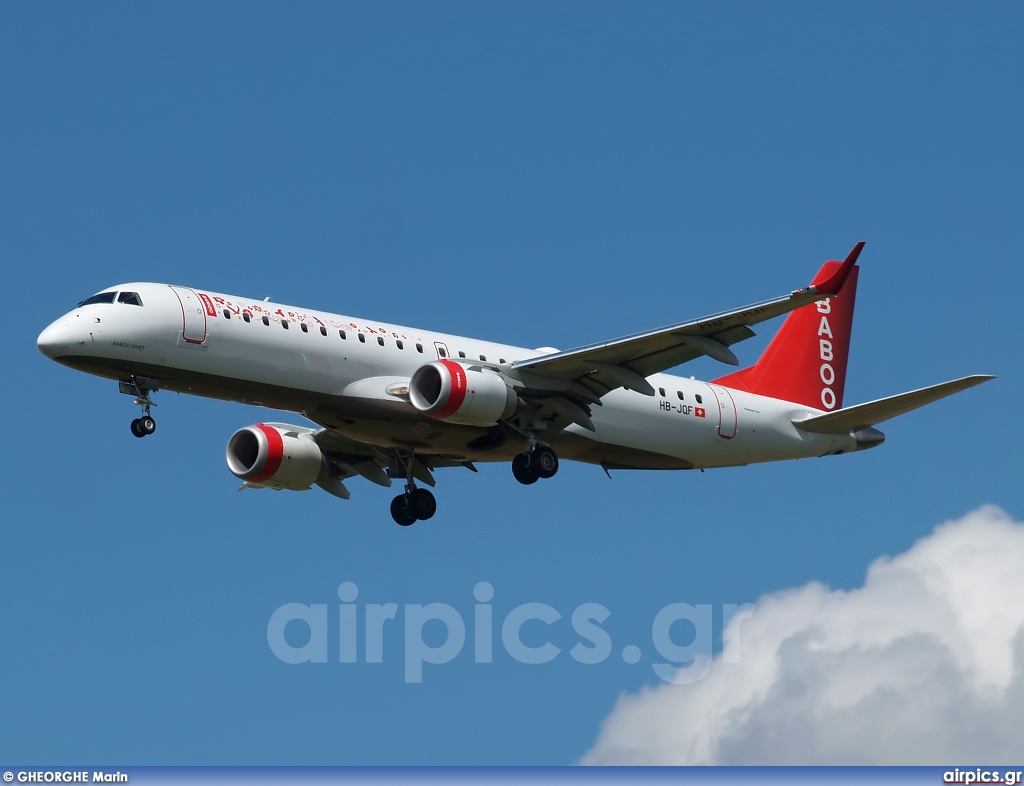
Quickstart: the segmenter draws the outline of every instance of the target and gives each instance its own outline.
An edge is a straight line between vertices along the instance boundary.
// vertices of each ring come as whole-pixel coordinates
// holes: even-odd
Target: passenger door
[[[181,305],[183,320],[181,339],[190,344],[203,344],[207,337],[207,315],[199,296],[190,288],[171,286]]]
[[[720,417],[718,432],[723,439],[731,439],[736,436],[738,423],[738,416],[735,402],[727,389],[719,385],[709,384],[710,387],[718,402]]]

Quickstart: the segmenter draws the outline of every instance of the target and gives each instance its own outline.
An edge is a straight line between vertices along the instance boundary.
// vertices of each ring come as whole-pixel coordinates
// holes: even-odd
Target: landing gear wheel
[[[559,465],[558,457],[550,447],[544,446],[538,446],[533,452],[530,459],[530,465],[539,477],[543,479],[549,478],[553,476],[557,473]]]
[[[393,499],[390,509],[393,518],[400,526],[408,526],[419,520],[428,520],[436,514],[437,502],[432,492],[424,488],[417,488],[415,480],[417,459],[412,451],[395,449],[389,456],[388,476],[392,478],[406,476],[405,491]],[[421,478],[425,476],[425,482],[433,482],[427,465],[421,465]]]
[[[396,523],[402,526],[411,526],[417,519],[417,517],[410,508],[408,496],[404,494],[400,494],[393,499],[390,508],[391,514]]]
[[[423,488],[418,488],[409,495],[408,507],[418,520],[426,520],[431,518],[436,513],[437,505],[434,495],[427,489]]]
[[[120,380],[120,390],[124,393],[134,393],[136,397],[133,404],[141,407],[142,413],[141,417],[131,422],[131,431],[134,436],[141,438],[153,434],[156,429],[156,423],[150,414],[151,407],[157,406],[151,399],[150,395],[152,388],[146,387],[147,383],[157,384],[151,380],[146,380],[142,378],[133,376],[128,380]]]
[[[521,484],[528,485],[535,483],[539,477],[531,460],[531,454],[527,453],[520,453],[512,460],[512,471],[514,476]]]

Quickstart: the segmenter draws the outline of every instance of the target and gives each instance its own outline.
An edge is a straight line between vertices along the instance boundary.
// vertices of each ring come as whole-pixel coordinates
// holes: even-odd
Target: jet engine
[[[491,426],[514,413],[518,405],[518,397],[498,373],[487,369],[468,368],[454,361],[445,359],[430,362],[417,369],[410,381],[409,394],[412,405],[420,412],[430,417],[447,422],[475,426]]]
[[[319,447],[313,439],[309,429],[281,424],[269,424],[259,423],[239,430],[230,437],[226,450],[226,459],[230,472],[250,485],[277,489],[306,490],[316,483],[327,480],[330,474],[329,467]]]

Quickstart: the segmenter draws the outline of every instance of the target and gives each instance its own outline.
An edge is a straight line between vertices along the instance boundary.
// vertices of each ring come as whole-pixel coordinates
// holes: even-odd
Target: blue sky
[[[0,759],[37,763],[212,764],[562,764],[581,758],[620,694],[654,682],[651,620],[668,603],[712,604],[720,635],[722,607],[814,580],[839,588],[859,586],[873,558],[903,551],[939,523],[990,502],[1022,518],[1019,308],[1024,124],[1024,11],[1019,4],[850,3],[182,4],[8,2],[0,10],[0,245],[9,299],[3,395],[9,433],[0,560]],[[48,362],[34,347],[38,331],[85,296],[123,280],[166,281],[529,346],[568,348],[772,297],[806,284],[825,258],[843,257],[858,239],[865,242],[845,402],[857,403],[971,373],[997,373],[999,380],[886,424],[887,444],[862,455],[698,473],[615,473],[565,463],[554,481],[521,488],[504,464],[440,474],[437,518],[406,530],[389,520],[390,491],[353,482],[350,502],[318,493],[236,492],[222,455],[230,433],[269,414],[239,405],[157,393],[158,435],[139,442],[127,430],[135,408],[112,384]],[[449,604],[471,621],[477,582],[492,584],[495,620],[525,602],[545,602],[564,615],[547,633],[564,652],[548,665],[519,664],[496,646],[493,664],[474,664],[471,648],[406,685],[401,624],[386,632],[384,663],[285,665],[267,647],[267,621],[282,603],[326,604],[336,625],[339,583],[357,583],[360,603]],[[570,659],[572,610],[588,601],[608,607],[613,656],[593,666]],[[776,325],[736,349],[752,363]],[[683,371],[708,379],[723,369],[707,360]],[[618,654],[629,643],[644,653],[634,666]]]

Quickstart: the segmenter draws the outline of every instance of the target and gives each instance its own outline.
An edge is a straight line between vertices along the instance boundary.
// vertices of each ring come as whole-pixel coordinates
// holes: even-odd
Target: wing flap
[[[793,421],[794,425],[805,431],[826,434],[842,434],[854,432],[877,424],[951,395],[995,378],[990,375],[973,375],[882,399],[841,409],[834,412]]]

